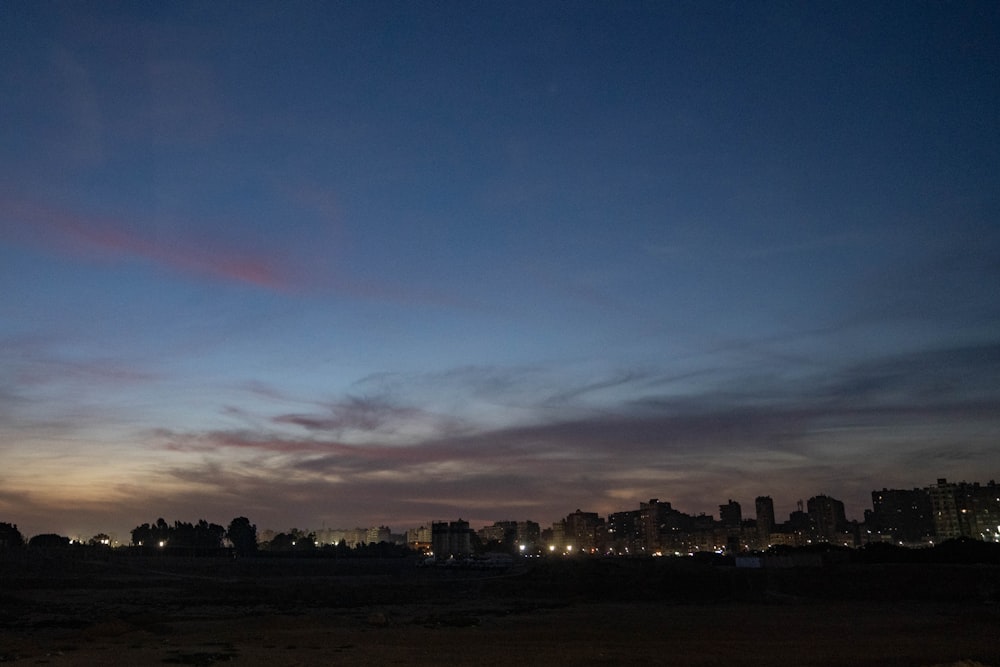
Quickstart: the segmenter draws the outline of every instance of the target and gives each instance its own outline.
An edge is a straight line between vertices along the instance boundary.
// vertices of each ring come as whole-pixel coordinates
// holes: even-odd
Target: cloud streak
[[[105,261],[141,260],[177,273],[210,278],[248,285],[273,291],[287,291],[295,287],[295,281],[272,256],[241,252],[218,242],[207,246],[180,238],[170,239],[154,238],[113,217],[93,215],[42,204],[32,201],[7,197],[0,201],[0,207],[4,212],[0,220],[0,230],[7,239],[36,246],[70,256]]]

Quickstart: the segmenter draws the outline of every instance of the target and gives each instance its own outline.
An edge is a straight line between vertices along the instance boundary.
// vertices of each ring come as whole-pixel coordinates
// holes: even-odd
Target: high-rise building
[[[940,478],[935,485],[926,489],[930,496],[936,537],[941,540],[964,536],[989,541],[1000,541],[1000,488],[992,479],[986,486],[975,483],[950,483],[944,478]]]
[[[640,502],[640,518],[642,535],[641,540],[641,548],[648,553],[655,553],[664,546],[666,534],[670,531],[669,522],[670,517],[674,510],[669,502],[661,502],[654,498],[647,503]]]
[[[836,541],[839,536],[847,527],[845,511],[843,502],[834,498],[824,495],[811,497],[807,502],[807,512],[818,540]]]
[[[606,527],[607,548],[615,553],[622,554],[634,554],[642,552],[644,545],[643,538],[644,534],[642,510],[633,510],[613,513],[608,515]]]
[[[925,489],[900,490],[884,488],[880,491],[871,491],[873,510],[866,514],[866,523],[868,530],[884,539],[890,539],[894,542],[915,543],[923,542],[928,537],[934,534],[933,514],[930,493]]]
[[[947,482],[947,478],[939,478],[936,484],[927,488],[931,503],[935,535],[938,541],[955,538],[962,536],[962,527],[960,521],[956,493],[957,489],[955,484]]]
[[[760,496],[755,499],[755,504],[758,538],[762,546],[767,546],[771,533],[774,529],[775,525],[775,518],[773,501],[770,496]]]
[[[978,483],[963,486],[971,487],[968,493],[970,500],[968,509],[972,512],[972,522],[970,536],[977,539],[994,542],[1000,542],[1000,487],[992,480],[987,484],[982,486]]]
[[[728,528],[739,528],[742,521],[742,516],[741,507],[739,503],[729,498],[727,504],[719,505],[720,517],[720,522]]]
[[[742,511],[739,503],[729,498],[727,503],[719,506],[720,520],[722,531],[713,541],[725,543],[726,552],[735,553],[741,550],[741,539]]]
[[[564,519],[566,539],[571,540],[575,549],[589,551],[598,548],[598,528],[602,526],[604,522],[596,512],[584,512],[579,509],[569,515]]]
[[[535,521],[525,520],[523,521],[518,521],[516,527],[517,531],[516,538],[519,548],[523,546],[525,551],[532,552],[538,548],[541,533],[539,524]]]

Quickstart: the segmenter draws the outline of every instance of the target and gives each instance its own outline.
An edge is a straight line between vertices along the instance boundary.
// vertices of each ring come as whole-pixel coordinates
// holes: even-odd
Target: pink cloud
[[[305,277],[302,271],[292,269],[293,263],[275,254],[240,250],[227,243],[210,238],[190,238],[175,230],[168,236],[148,234],[140,228],[150,220],[127,221],[113,216],[92,214],[0,193],[0,239],[38,247],[69,256],[108,262],[139,260],[182,274],[248,285],[278,292],[325,288],[356,298],[409,304],[422,303],[437,306],[469,306],[451,295],[439,294],[410,286],[402,287],[339,274],[325,261],[309,256],[309,251],[300,249],[295,267],[304,262],[309,265],[309,276]],[[317,248],[328,244],[312,244]]]
[[[270,257],[238,251],[220,244],[208,247],[186,239],[152,239],[114,217],[91,215],[25,200],[2,198],[0,207],[7,213],[0,222],[0,233],[16,241],[39,246],[68,255],[107,260],[139,259],[178,272],[256,286],[283,292],[292,286],[289,276]]]

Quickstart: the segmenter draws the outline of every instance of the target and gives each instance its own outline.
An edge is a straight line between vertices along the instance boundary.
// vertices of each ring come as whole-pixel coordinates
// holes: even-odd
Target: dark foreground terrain
[[[745,570],[687,559],[527,561],[506,572],[421,568],[411,559],[245,559],[167,558],[25,554],[0,557],[0,662],[30,665],[382,665],[655,664],[678,665],[1000,665],[1000,568],[994,565],[849,565],[781,570]]]

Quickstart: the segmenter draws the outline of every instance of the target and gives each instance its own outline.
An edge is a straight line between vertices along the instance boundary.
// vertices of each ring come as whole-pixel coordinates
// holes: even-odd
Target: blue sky
[[[987,482],[1000,466],[1000,17],[996,3],[333,3],[77,3],[7,3],[0,7],[0,455],[0,517],[28,532],[119,533],[154,518],[225,521],[242,513],[262,527],[388,525],[398,530],[441,518],[555,520],[578,507],[606,514],[657,496],[684,511],[713,513],[730,497],[751,508],[755,495],[772,494],[780,515],[818,492],[841,497],[858,520],[874,488],[923,486],[942,476]]]

